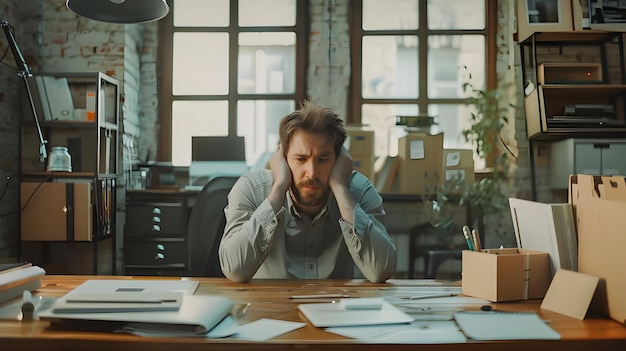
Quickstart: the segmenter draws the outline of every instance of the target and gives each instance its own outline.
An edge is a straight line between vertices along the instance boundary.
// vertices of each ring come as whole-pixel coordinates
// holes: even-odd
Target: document
[[[512,340],[529,339],[536,340],[540,339],[555,340],[560,339],[561,335],[547,325],[536,313],[516,312],[457,312],[454,316],[457,323],[463,332],[469,337],[475,340]]]
[[[378,303],[375,308],[369,309],[346,309],[342,303],[318,303],[300,304],[298,308],[315,327],[327,327],[387,324],[410,323],[414,319],[386,301],[382,301],[379,306]]]

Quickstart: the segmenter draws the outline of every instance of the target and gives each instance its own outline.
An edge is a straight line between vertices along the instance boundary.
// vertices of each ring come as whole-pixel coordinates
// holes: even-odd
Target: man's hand
[[[270,159],[270,166],[274,181],[273,185],[268,198],[276,214],[279,211],[285,198],[286,193],[292,182],[292,175],[283,151],[282,145],[279,145],[277,150]]]
[[[353,162],[352,158],[346,148],[343,146],[335,161],[333,168],[329,177],[329,186],[335,195],[339,189],[347,189],[349,180],[353,170]]]

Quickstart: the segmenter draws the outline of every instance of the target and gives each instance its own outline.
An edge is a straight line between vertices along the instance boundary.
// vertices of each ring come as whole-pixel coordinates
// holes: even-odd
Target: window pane
[[[242,33],[239,36],[238,93],[295,93],[296,39],[296,33],[272,33],[266,32],[264,33]]]
[[[191,136],[228,136],[228,101],[174,101],[172,105],[172,163],[176,166],[188,166],[191,162]]]
[[[483,87],[485,80],[485,64],[486,60],[485,53],[485,37],[481,35],[455,35],[451,36],[441,35],[428,37],[429,52],[428,55],[428,94],[429,98],[461,98],[465,97],[463,90],[462,85],[466,80],[468,75],[471,74],[473,83],[478,87]]]
[[[296,0],[239,0],[239,24],[241,27],[252,26],[294,26],[296,22]]]
[[[294,111],[296,103],[292,100],[243,100],[238,102],[238,119],[237,123],[238,127],[237,135],[245,137],[246,153],[246,162],[251,166],[257,162],[263,153],[267,151],[271,152],[275,151],[279,142],[278,125],[281,118]]]
[[[179,27],[207,26],[218,27],[225,27],[229,25],[229,0],[174,0],[172,9],[174,26]]]
[[[406,134],[404,127],[400,126],[396,126],[396,116],[402,115],[405,116],[414,116],[419,114],[419,107],[415,104],[362,104],[362,123],[371,126],[375,132],[375,156],[378,157],[386,155],[395,156],[398,154],[398,138]]]
[[[427,10],[428,12],[428,29],[485,29],[485,0],[428,0]]]
[[[362,25],[364,30],[378,30],[401,29],[418,29],[418,0],[363,0],[363,10]]]
[[[228,41],[228,33],[186,33],[176,32],[173,39],[173,74],[172,89],[174,95],[228,94],[229,50]]]
[[[418,57],[417,53],[418,41],[417,36],[364,36],[362,42],[362,97],[367,98],[418,98]]]
[[[431,133],[444,133],[444,148],[449,149],[473,149],[473,146],[465,141],[462,131],[469,127],[471,116],[469,106],[462,104],[431,104],[428,108],[429,115],[436,116],[437,124],[431,127]],[[481,169],[485,167],[485,162],[474,154],[475,169]]]

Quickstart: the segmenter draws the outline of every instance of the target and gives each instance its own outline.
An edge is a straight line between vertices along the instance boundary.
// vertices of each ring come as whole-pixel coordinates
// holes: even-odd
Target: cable
[[[42,184],[46,182],[50,179],[52,175],[48,174],[37,186],[34,191],[30,194],[23,207],[17,209],[6,213],[0,214],[0,217],[5,217],[22,211],[26,208],[33,197],[34,195],[42,185]],[[4,191],[3,194],[4,196]]]

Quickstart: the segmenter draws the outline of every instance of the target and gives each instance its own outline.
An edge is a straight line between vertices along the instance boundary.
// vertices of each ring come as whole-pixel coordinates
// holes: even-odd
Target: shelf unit
[[[118,176],[119,113],[120,87],[118,79],[99,72],[88,73],[43,73],[29,79],[39,123],[47,143],[48,156],[54,146],[66,146],[71,156],[72,172],[47,171],[47,163],[40,162],[39,147],[36,125],[30,107],[24,109],[24,117],[22,123],[20,162],[21,202],[21,258],[43,266],[47,272],[57,274],[115,274],[116,189]],[[54,81],[52,85],[40,85],[44,78]]]
[[[562,32],[535,32],[519,43],[521,56],[527,134],[529,141],[530,164],[533,198],[537,200],[537,192],[535,175],[536,169],[537,146],[538,142],[553,143],[572,138],[601,140],[610,138],[614,140],[626,137],[626,78],[624,42],[625,33],[593,30],[578,30]]]
[[[626,131],[626,71],[624,67],[624,35],[620,32],[575,31],[571,32],[534,33],[520,44],[524,84],[527,132],[530,140],[550,140],[567,138],[575,135],[581,137],[616,136]],[[614,112],[606,115],[578,116],[565,113],[567,109],[576,106],[611,106]],[[550,70],[563,79],[545,80],[547,74],[543,70]],[[560,62],[555,62],[555,57],[559,57]]]

